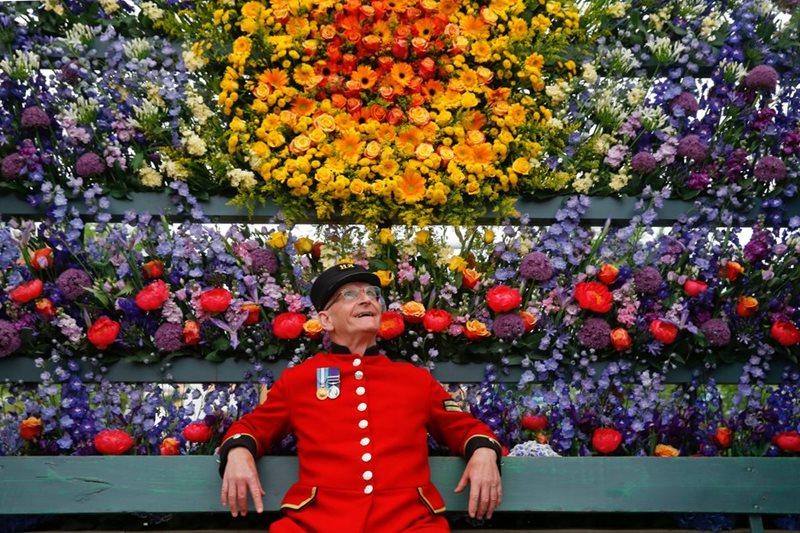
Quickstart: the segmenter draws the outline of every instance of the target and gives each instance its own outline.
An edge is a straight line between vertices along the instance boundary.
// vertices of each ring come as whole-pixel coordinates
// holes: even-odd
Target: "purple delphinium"
[[[20,173],[25,165],[25,158],[17,152],[14,152],[4,157],[0,165],[0,172],[5,179],[13,179],[19,177]]]
[[[703,161],[707,155],[707,145],[702,141],[698,135],[690,134],[682,138],[679,142],[677,148],[677,155],[685,157],[698,162]]]
[[[254,271],[265,271],[271,274],[275,274],[278,270],[278,260],[274,252],[266,248],[258,247],[248,252],[251,260],[251,266]]]
[[[750,89],[759,90],[764,90],[772,93],[776,88],[779,77],[777,71],[771,66],[762,64],[755,67],[746,75],[743,81],[744,86]]]
[[[647,266],[634,273],[634,282],[637,291],[643,294],[653,294],[658,291],[662,282],[662,277],[658,269],[651,266]]]
[[[94,152],[87,152],[80,156],[77,161],[75,167],[78,176],[85,178],[102,174],[106,170],[106,166],[102,158]]]
[[[5,357],[10,355],[21,347],[21,339],[19,334],[13,323],[5,320],[0,320],[0,357]]]
[[[648,151],[641,151],[634,155],[631,161],[631,167],[635,173],[646,174],[651,172],[657,168],[657,161],[652,153]]]
[[[91,287],[92,283],[92,279],[84,270],[76,268],[69,268],[60,274],[56,281],[56,285],[66,300],[74,300],[78,298],[85,292],[86,288]]]
[[[610,343],[611,328],[606,320],[599,318],[590,318],[586,320],[577,334],[579,342],[584,346],[591,349],[600,350],[606,348]]]
[[[22,111],[20,120],[23,128],[34,129],[45,129],[51,126],[51,120],[47,113],[41,108],[37,106],[31,106]]]
[[[523,319],[516,313],[499,314],[492,323],[492,332],[499,338],[507,340],[520,337],[525,332],[525,327]]]
[[[549,280],[553,274],[553,269],[549,259],[545,253],[535,251],[528,254],[522,259],[519,270],[520,274],[523,278],[541,282]]]
[[[756,179],[763,182],[778,181],[783,181],[787,175],[787,170],[783,160],[775,156],[768,155],[760,159],[755,165],[753,173]]]
[[[155,345],[160,351],[169,352],[180,350],[183,346],[183,329],[181,325],[168,322],[161,325],[156,331],[154,337]]]
[[[726,321],[719,318],[712,318],[703,323],[700,329],[710,345],[716,347],[720,347],[728,345],[731,339],[731,331]]]

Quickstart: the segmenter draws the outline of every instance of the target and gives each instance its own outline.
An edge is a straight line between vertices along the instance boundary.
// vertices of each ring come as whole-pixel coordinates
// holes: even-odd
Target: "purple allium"
[[[5,357],[13,353],[21,347],[21,339],[17,330],[11,322],[4,320],[0,320],[0,357]]]
[[[521,336],[525,330],[525,325],[523,320],[518,314],[512,313],[508,313],[504,314],[501,314],[496,317],[492,325],[492,331],[498,338],[505,339],[513,339]]]
[[[670,105],[674,112],[676,107],[683,109],[685,115],[695,115],[700,107],[696,99],[690,92],[683,92],[673,99]]]
[[[787,170],[785,164],[779,157],[769,155],[760,159],[756,164],[754,168],[754,175],[757,180],[764,182],[776,181],[781,181],[785,179],[787,175]]]
[[[23,128],[36,129],[45,129],[51,126],[51,120],[47,113],[41,108],[37,106],[31,106],[22,111],[21,116],[21,124]]]
[[[657,168],[657,161],[652,153],[648,151],[641,151],[634,155],[631,161],[631,167],[635,173],[646,174],[651,172]]]
[[[25,160],[23,156],[17,152],[5,156],[0,164],[0,172],[4,178],[9,179],[18,178],[25,165]]]
[[[698,135],[690,134],[682,138],[679,142],[677,148],[677,154],[680,156],[686,157],[695,161],[701,161],[705,159],[707,154],[707,145],[702,141]]]
[[[101,174],[106,170],[106,166],[102,158],[93,152],[87,152],[79,157],[76,163],[76,171],[79,176],[85,178],[95,176]]]
[[[266,248],[258,247],[248,252],[251,260],[251,266],[254,271],[265,271],[271,274],[275,274],[278,270],[278,260],[274,252]]]
[[[646,294],[652,294],[658,291],[662,282],[662,277],[659,270],[651,266],[647,266],[637,271],[634,275],[634,281],[636,289],[639,293]]]
[[[703,323],[700,329],[708,341],[711,346],[718,347],[729,345],[731,338],[731,332],[727,323],[727,322],[719,318],[713,318]]]
[[[762,64],[755,67],[746,75],[743,82],[745,87],[756,90],[765,90],[771,92],[773,92],[776,88],[779,77],[777,71],[771,66]]]
[[[60,274],[55,282],[65,299],[72,301],[80,297],[88,287],[92,286],[92,279],[85,271],[77,268],[69,268]]]
[[[161,325],[156,331],[154,337],[156,347],[161,351],[168,352],[173,352],[179,350],[183,347],[183,329],[181,325],[168,322]]]
[[[603,318],[588,318],[577,333],[578,340],[584,347],[597,350],[603,349],[609,346],[611,339],[610,337],[611,329],[608,323]]]
[[[522,260],[520,266],[520,274],[523,278],[543,282],[549,280],[553,274],[553,269],[549,259],[546,254],[538,251],[534,251],[526,255]]]

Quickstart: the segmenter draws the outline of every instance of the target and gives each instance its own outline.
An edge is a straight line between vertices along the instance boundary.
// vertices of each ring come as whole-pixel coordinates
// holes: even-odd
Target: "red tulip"
[[[615,328],[611,333],[611,341],[614,348],[618,351],[624,351],[629,349],[632,345],[632,340],[628,332],[623,328]]]
[[[770,331],[770,336],[783,346],[788,347],[800,344],[800,330],[791,322],[784,320],[778,320],[772,324]]]
[[[678,332],[677,326],[668,321],[664,321],[659,319],[655,319],[650,323],[649,330],[655,339],[664,344],[671,344],[677,338]]]
[[[103,350],[115,342],[121,328],[120,324],[106,316],[102,316],[89,326],[87,334],[88,340],[98,349]]]
[[[382,313],[380,326],[377,334],[380,339],[387,340],[391,340],[403,334],[405,329],[403,315],[400,313],[392,311],[387,311]]]
[[[18,304],[24,304],[38,298],[43,292],[43,281],[37,278],[26,282],[24,282],[17,286],[8,293],[11,300]]]
[[[20,436],[23,440],[30,441],[34,440],[41,435],[43,426],[41,419],[31,416],[20,422],[19,430]]]
[[[690,279],[685,282],[683,286],[684,292],[690,297],[695,297],[701,294],[707,290],[708,286],[705,282],[698,280]]]
[[[246,325],[251,325],[255,324],[259,322],[261,317],[261,306],[255,303],[246,303],[241,306],[242,310],[246,311],[248,315],[244,323]]]
[[[163,262],[157,259],[153,259],[143,264],[143,270],[146,278],[150,279],[154,279],[161,278],[164,272],[164,266]]]
[[[430,309],[425,312],[423,319],[423,325],[426,330],[430,332],[437,333],[444,331],[449,327],[452,322],[452,317],[449,312],[439,309]]]
[[[522,297],[518,289],[505,285],[496,285],[489,289],[486,296],[488,306],[496,313],[502,313],[509,312],[519,307],[522,301]]]
[[[196,421],[191,423],[185,427],[182,433],[183,437],[189,442],[198,443],[204,443],[209,441],[213,434],[212,428],[204,422],[200,421]]]
[[[774,435],[771,441],[783,451],[793,453],[800,453],[800,434],[796,431],[785,431]]]
[[[580,282],[576,284],[574,294],[577,301],[581,308],[599,313],[605,313],[611,310],[613,299],[612,294],[604,284],[597,282],[591,281],[589,282]]]
[[[607,285],[610,285],[615,282],[618,276],[619,270],[616,266],[607,263],[603,264],[600,270],[597,275],[598,279],[603,283]]]
[[[159,279],[149,284],[139,291],[135,298],[136,305],[143,311],[153,311],[161,308],[165,302],[169,299],[170,294],[168,286],[164,281]]]
[[[524,429],[531,431],[540,431],[545,429],[548,425],[548,418],[544,415],[537,415],[527,414],[522,417],[521,424]]]
[[[184,343],[187,345],[194,345],[199,344],[200,340],[200,327],[198,322],[194,320],[187,320],[184,325],[183,329],[183,333]]]
[[[166,437],[162,442],[159,447],[160,455],[170,456],[171,455],[180,455],[180,444],[177,438],[171,437]]]
[[[622,441],[622,434],[614,428],[598,428],[593,432],[592,439],[592,445],[597,451],[603,454],[610,454],[617,450]]]
[[[273,333],[277,338],[289,340],[298,338],[303,332],[303,327],[306,321],[306,316],[300,313],[290,312],[285,312],[277,315],[272,323]]]
[[[53,256],[53,250],[46,246],[45,248],[37,249],[31,257],[31,265],[34,270],[40,270],[51,267],[54,261]]]
[[[220,313],[226,311],[231,303],[232,297],[230,292],[223,288],[213,288],[202,293],[199,298],[200,305],[203,311],[207,313]]]
[[[714,439],[718,445],[722,448],[729,448],[731,444],[732,437],[732,433],[730,429],[723,426],[717,427],[714,437]]]
[[[105,455],[122,455],[132,448],[134,444],[134,440],[126,431],[115,429],[105,429],[98,433],[94,438],[94,446],[98,453]]]

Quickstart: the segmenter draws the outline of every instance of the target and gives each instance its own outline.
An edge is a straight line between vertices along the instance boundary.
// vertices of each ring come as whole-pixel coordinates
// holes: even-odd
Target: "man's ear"
[[[318,318],[322,326],[325,331],[329,332],[333,330],[333,324],[330,315],[327,311],[320,311],[318,314]]]

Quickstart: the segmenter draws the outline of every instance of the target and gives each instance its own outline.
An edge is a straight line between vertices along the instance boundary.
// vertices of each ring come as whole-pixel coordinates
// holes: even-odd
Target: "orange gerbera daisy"
[[[397,63],[392,68],[390,74],[392,80],[398,85],[402,87],[406,87],[414,77],[414,72],[412,66],[406,63]]]
[[[487,121],[486,117],[482,113],[478,111],[469,111],[464,114],[462,121],[462,123],[465,129],[470,130],[479,130],[486,125]]]
[[[298,96],[293,101],[291,110],[299,116],[308,116],[312,114],[315,110],[317,106],[316,102],[313,100],[302,96]]]
[[[352,131],[350,132],[346,132],[338,139],[334,143],[336,150],[343,159],[348,159],[352,160],[358,157],[362,150],[360,135],[356,132]]]
[[[376,72],[370,67],[366,65],[360,65],[351,75],[351,79],[357,83],[358,83],[362,90],[367,90],[372,88],[377,81],[378,77]]]
[[[395,139],[396,133],[395,127],[388,123],[382,123],[378,128],[375,133],[377,140],[383,143],[390,142]]]
[[[285,87],[289,80],[287,73],[281,69],[273,68],[271,69],[267,69],[262,72],[259,77],[259,81],[276,89],[281,89]]]
[[[409,153],[414,151],[417,145],[423,141],[425,137],[422,131],[418,128],[413,126],[405,129],[398,134],[396,142],[397,146],[402,150]]]
[[[436,80],[430,80],[421,85],[421,94],[428,100],[432,100],[444,91],[444,87],[442,83]]]
[[[470,163],[473,161],[473,152],[472,147],[463,143],[459,143],[454,146],[453,149],[455,156],[456,161],[463,164]]]
[[[345,31],[354,30],[360,32],[361,30],[361,22],[357,16],[350,15],[343,17],[338,21],[337,25]]]
[[[386,21],[378,21],[372,28],[372,34],[378,36],[383,44],[386,45],[392,42],[393,36],[393,32],[391,28]]]
[[[484,164],[488,164],[492,162],[494,158],[492,147],[490,143],[485,142],[472,147],[472,158],[474,163]]]
[[[432,18],[426,17],[419,20],[415,22],[414,26],[417,36],[421,37],[427,40],[431,40],[433,38],[437,35],[437,26],[436,21]]]
[[[408,0],[386,0],[385,4],[388,8],[396,13],[401,13],[405,12],[409,3]]]
[[[460,0],[440,0],[438,8],[439,11],[442,15],[447,16],[451,15],[456,12],[461,4]]]
[[[401,202],[414,203],[423,199],[426,191],[426,187],[425,178],[419,173],[407,167],[405,171],[397,180],[395,192]]]
[[[489,32],[487,24],[479,17],[468,15],[463,18],[461,24],[462,31],[465,35],[474,39],[487,39],[489,36]]]

